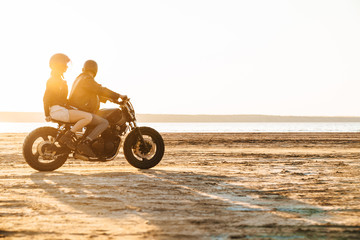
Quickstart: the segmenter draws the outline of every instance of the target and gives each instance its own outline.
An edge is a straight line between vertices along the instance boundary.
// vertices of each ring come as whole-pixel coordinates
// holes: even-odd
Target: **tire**
[[[128,162],[133,166],[140,169],[147,169],[151,168],[155,166],[160,162],[163,157],[165,149],[163,138],[161,136],[157,131],[149,127],[139,127],[141,128],[132,130],[127,136],[124,142],[124,146],[123,148],[125,157]],[[149,149],[145,151],[147,152],[142,152],[142,145],[138,135],[139,133],[138,131],[139,129]]]
[[[52,171],[57,169],[61,167],[66,161],[69,155],[65,153],[60,154],[62,153],[58,150],[61,149],[54,143],[54,139],[56,138],[58,131],[57,129],[50,127],[41,127],[32,131],[25,139],[23,145],[23,155],[25,159],[29,166],[36,170],[41,171]],[[39,154],[39,147],[41,152],[44,152],[44,154]],[[50,148],[53,150],[47,150]]]

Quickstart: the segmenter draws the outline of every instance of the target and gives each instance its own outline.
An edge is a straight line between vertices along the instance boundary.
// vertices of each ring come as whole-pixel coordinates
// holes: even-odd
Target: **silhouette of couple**
[[[108,126],[110,122],[96,114],[100,107],[100,100],[103,101],[107,99],[111,100],[126,99],[127,95],[122,95],[103,87],[94,80],[98,70],[98,66],[96,62],[92,60],[87,60],[84,64],[81,74],[75,79],[68,99],[68,85],[63,75],[67,70],[70,58],[64,54],[60,53],[54,55],[50,58],[49,65],[51,69],[51,75],[47,82],[44,97],[43,97],[45,116],[46,121],[53,120],[68,123],[74,123],[71,129],[66,132],[58,141],[73,150],[77,149],[79,152],[91,157],[96,157],[89,144],[100,135]],[[84,126],[92,126],[93,128],[86,138],[76,145],[73,139],[77,131],[81,130]]]

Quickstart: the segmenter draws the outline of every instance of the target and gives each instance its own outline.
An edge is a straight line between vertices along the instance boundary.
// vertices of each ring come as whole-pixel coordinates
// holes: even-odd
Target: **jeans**
[[[92,115],[92,120],[88,126],[90,127],[94,127],[90,133],[87,137],[88,139],[93,140],[97,138],[109,125],[109,121],[97,115],[93,114]]]

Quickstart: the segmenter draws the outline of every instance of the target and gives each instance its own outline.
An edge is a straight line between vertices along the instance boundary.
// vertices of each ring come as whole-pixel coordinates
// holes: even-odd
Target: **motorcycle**
[[[123,152],[128,163],[134,167],[141,169],[148,169],[154,167],[162,160],[165,149],[163,138],[155,129],[148,127],[138,127],[134,109],[129,98],[119,101],[111,101],[120,106],[117,108],[99,110],[97,114],[101,116],[109,121],[109,127],[96,139],[91,142],[90,147],[97,157],[90,157],[80,153],[76,149],[72,150],[58,141],[71,127],[75,123],[68,123],[55,120],[50,120],[58,124],[57,128],[45,126],[36,129],[29,133],[25,139],[23,145],[23,155],[29,166],[38,171],[52,171],[61,167],[66,161],[71,154],[76,159],[91,161],[99,161],[104,162],[113,160],[117,156],[122,145],[122,138],[125,138],[123,145]],[[76,134],[73,140],[78,143],[88,135],[92,129],[91,127],[85,127],[85,131]]]

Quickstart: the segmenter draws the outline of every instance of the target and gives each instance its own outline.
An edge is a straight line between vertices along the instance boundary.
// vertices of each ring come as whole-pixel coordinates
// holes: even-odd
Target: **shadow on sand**
[[[86,214],[96,217],[100,215],[116,222],[120,225],[128,216],[137,216],[144,220],[147,224],[156,226],[155,230],[139,234],[143,237],[149,236],[156,239],[320,239],[358,239],[360,227],[344,226],[333,224],[330,219],[331,212],[323,208],[310,205],[303,202],[288,198],[282,195],[260,190],[245,188],[238,184],[240,177],[230,177],[219,175],[170,170],[135,170],[133,171],[77,174],[65,172],[33,173],[30,177],[37,187],[44,190],[58,201]]]

